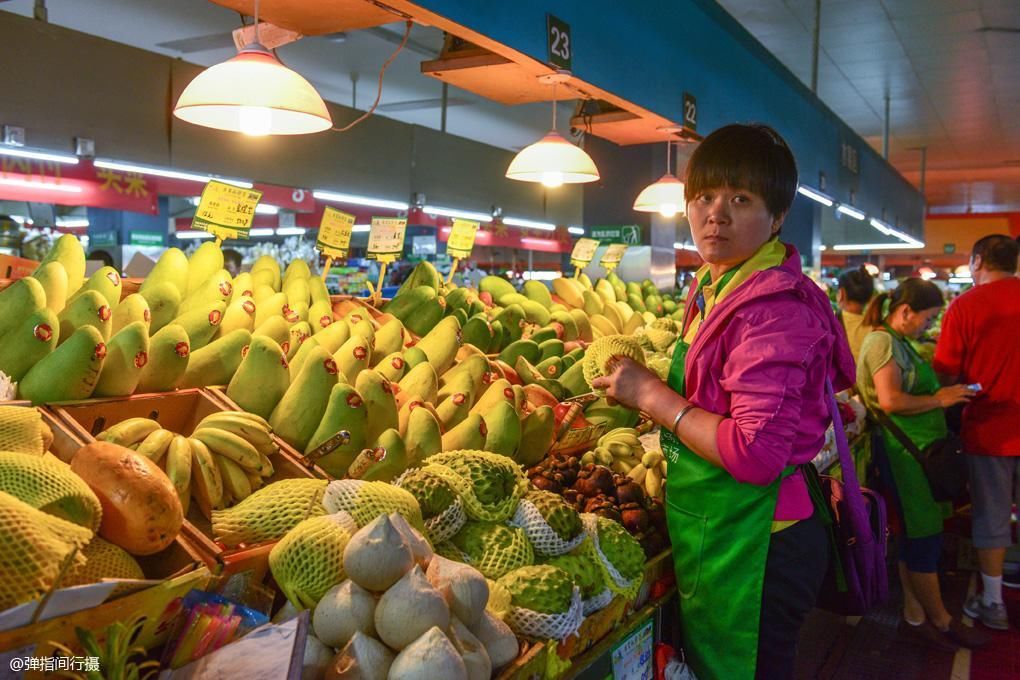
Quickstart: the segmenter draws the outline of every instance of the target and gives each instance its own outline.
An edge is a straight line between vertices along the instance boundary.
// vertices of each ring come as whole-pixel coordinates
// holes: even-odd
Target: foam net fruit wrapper
[[[0,489],[16,497],[35,508],[83,526],[94,532],[98,530],[102,515],[102,509],[99,500],[83,479],[73,472],[67,464],[50,455],[38,456],[9,451],[0,451]]]
[[[494,545],[479,556],[470,556],[464,552],[455,543],[449,542],[450,547],[460,556],[451,558],[472,566],[489,579],[495,580],[518,568],[535,564],[534,550],[525,532],[521,529],[514,527],[507,527],[511,537],[509,545]]]
[[[385,482],[346,479],[330,482],[326,488],[322,503],[328,513],[344,511],[351,515],[359,527],[363,527],[381,515],[397,512],[404,516],[410,525],[425,534],[425,526],[417,499],[405,490]]]
[[[578,547],[585,540],[586,534],[583,530],[574,538],[569,541],[564,541],[546,521],[536,506],[527,499],[521,499],[513,517],[509,523],[524,530],[533,546],[536,553],[547,556],[562,555]]]
[[[551,639],[562,641],[571,635],[577,632],[584,618],[582,602],[579,589],[574,585],[569,611],[562,614],[546,614],[519,607],[511,606],[505,621],[515,633],[531,638],[544,640]]]
[[[587,535],[591,538],[590,542],[585,543],[585,549],[594,551],[597,561],[603,570],[607,585],[614,593],[621,594],[630,599],[636,598],[642,582],[643,576],[628,581],[623,576],[608,559],[602,551],[599,544],[598,527],[598,517],[590,513],[582,513],[581,518]]]
[[[260,489],[233,507],[223,510],[212,510],[212,526],[214,538],[231,547],[241,544],[251,544],[278,540],[299,523],[309,517],[325,514],[322,499],[327,484],[326,480],[300,478],[279,480]]]
[[[614,593],[610,588],[606,587],[602,592],[588,599],[582,600],[583,615],[586,617],[604,608],[610,604],[614,597]]]
[[[42,433],[43,429],[43,422],[40,413],[34,408],[15,406],[0,406],[0,451],[13,451],[26,454],[37,455],[42,455],[45,451]]]
[[[313,517],[301,522],[285,535],[273,548],[269,555],[269,566],[275,580],[290,602],[298,608],[313,608],[328,590],[346,578],[343,563],[343,554],[352,534],[351,529],[358,530],[355,521],[346,511]]]
[[[88,529],[38,510],[9,494],[0,491],[0,575],[0,611],[42,596],[55,582],[65,561],[72,552],[77,552],[68,571],[73,571],[85,565],[86,559],[80,552],[94,536]]]
[[[458,496],[452,505],[438,515],[424,520],[424,524],[427,537],[434,546],[449,539],[463,527],[467,520],[467,516],[464,510],[463,502]],[[407,470],[392,483],[396,486],[402,488],[402,481],[411,470]]]
[[[62,582],[62,587],[66,587],[96,583],[105,578],[120,579],[145,579],[144,574],[140,566],[133,556],[117,546],[97,536],[83,549],[82,554],[87,560],[85,565],[69,574]]]
[[[526,483],[522,470],[512,459],[493,453],[478,451],[454,451],[435,455],[429,458],[429,464],[423,470],[444,480],[453,488],[463,502],[465,511],[469,519],[498,522],[507,520],[513,516]],[[484,462],[502,473],[513,477],[517,482],[512,490],[496,503],[488,504],[482,502],[476,494],[473,481],[450,465],[445,464],[445,460],[455,465],[454,461],[456,457],[465,458],[474,458]]]

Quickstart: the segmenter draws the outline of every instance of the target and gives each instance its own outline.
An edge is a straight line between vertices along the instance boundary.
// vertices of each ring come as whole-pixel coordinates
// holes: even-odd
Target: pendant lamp
[[[637,197],[633,206],[634,210],[644,212],[657,212],[664,217],[669,218],[679,213],[683,213],[686,202],[684,184],[671,172],[671,151],[672,143],[667,140],[667,172],[660,179],[644,188]]]
[[[305,134],[319,132],[332,127],[332,120],[324,102],[312,85],[299,74],[283,65],[276,56],[259,42],[258,0],[255,2],[255,40],[244,47],[236,56],[225,62],[213,66],[200,73],[183,91],[174,109],[174,115],[185,121],[206,127],[243,133],[251,136]]]
[[[521,150],[512,161],[506,172],[506,177],[517,181],[538,182],[549,188],[554,188],[566,183],[584,183],[599,180],[599,172],[590,156],[582,149],[566,140],[556,129],[556,85],[567,81],[570,76],[569,72],[559,70],[557,73],[540,77],[541,83],[553,85],[553,115],[551,131],[540,140]]]

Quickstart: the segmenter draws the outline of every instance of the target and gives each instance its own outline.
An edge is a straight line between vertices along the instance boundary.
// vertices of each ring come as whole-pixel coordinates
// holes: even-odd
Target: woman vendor
[[[668,458],[667,513],[680,599],[681,623],[686,658],[700,679],[793,678],[798,631],[817,596],[830,558],[827,528],[815,517],[806,482],[797,466],[810,461],[821,450],[830,418],[826,400],[826,381],[838,392],[854,383],[854,362],[826,295],[802,272],[799,251],[777,239],[798,187],[796,163],[788,145],[776,131],[764,125],[729,125],[710,134],[693,153],[687,169],[685,197],[694,242],[704,262],[687,297],[685,319],[666,383],[631,359],[618,359],[611,374],[594,382],[613,399],[649,414],[662,428],[662,447]]]

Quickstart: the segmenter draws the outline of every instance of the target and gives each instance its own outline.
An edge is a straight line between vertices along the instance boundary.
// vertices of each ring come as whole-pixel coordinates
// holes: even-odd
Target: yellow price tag
[[[372,219],[367,251],[367,257],[382,262],[394,262],[403,252],[407,221],[406,218],[389,218],[373,217]]]
[[[610,244],[600,260],[601,266],[608,270],[615,269],[621,261],[628,247],[626,244]]]
[[[455,218],[447,244],[447,253],[451,258],[462,259],[470,257],[480,224],[479,222]]]
[[[345,258],[349,250],[355,219],[354,215],[327,206],[324,211],[320,225],[316,246],[326,256],[332,258]]]
[[[262,191],[243,188],[215,180],[210,180],[203,190],[192,224],[192,228],[209,232],[222,239],[231,238],[247,238],[254,219],[256,207],[262,196]]]
[[[583,267],[590,263],[594,257],[596,250],[599,245],[599,240],[588,238],[580,238],[575,244],[571,256],[571,263],[576,267]]]

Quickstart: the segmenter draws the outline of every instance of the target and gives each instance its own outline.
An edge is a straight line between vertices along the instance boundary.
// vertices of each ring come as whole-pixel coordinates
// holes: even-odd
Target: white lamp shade
[[[684,184],[675,176],[671,174],[666,174],[654,183],[647,186],[637,197],[633,206],[634,210],[644,212],[658,212],[665,217],[671,217],[679,213],[684,213],[686,202],[684,194],[685,190]]]
[[[247,47],[230,60],[213,66],[200,73],[182,92],[173,113],[182,120],[202,126],[254,135],[287,135],[319,132],[332,127],[332,120],[324,102],[312,85],[299,74],[280,63],[271,53],[257,45]]]
[[[599,180],[599,173],[592,159],[585,151],[569,142],[557,132],[552,131],[540,140],[521,150],[512,161],[506,172],[506,177],[514,180],[530,182],[540,182],[548,187],[555,187],[565,183],[584,183]]]

